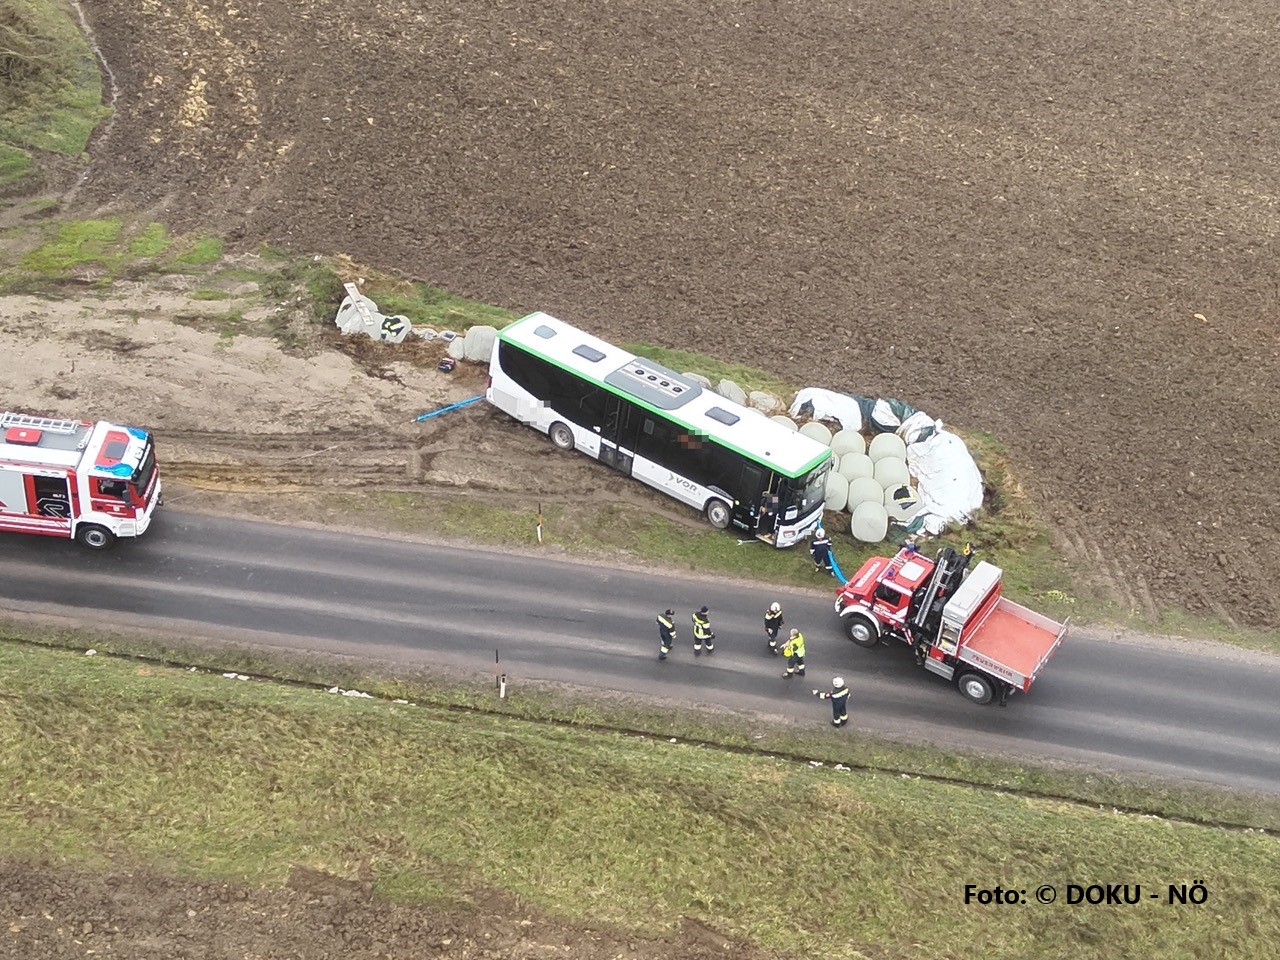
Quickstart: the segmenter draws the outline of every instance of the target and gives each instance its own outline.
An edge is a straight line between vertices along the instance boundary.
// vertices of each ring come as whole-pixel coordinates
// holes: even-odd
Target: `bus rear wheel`
[[[551,442],[559,449],[567,452],[573,450],[575,446],[574,436],[571,429],[562,422],[554,422],[548,432]]]
[[[95,525],[83,525],[76,531],[76,539],[81,545],[94,550],[103,550],[109,548],[115,541],[114,535],[103,527]]]
[[[965,698],[978,705],[985,705],[990,703],[994,697],[995,692],[993,684],[987,677],[975,672],[966,672],[958,678],[957,685],[960,692]]]
[[[711,499],[707,504],[704,511],[708,521],[713,527],[723,530],[729,526],[731,514],[728,504],[718,499]]]

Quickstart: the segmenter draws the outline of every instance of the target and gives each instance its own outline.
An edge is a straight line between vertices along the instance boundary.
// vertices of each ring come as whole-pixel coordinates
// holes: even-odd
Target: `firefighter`
[[[810,547],[811,555],[813,559],[815,572],[822,571],[832,573],[831,552],[831,542],[822,527],[818,527]]]
[[[672,649],[673,643],[676,638],[676,632],[674,628],[674,610],[668,609],[663,613],[658,615],[656,619],[659,631],[660,641],[659,660],[665,660]]]
[[[805,640],[802,633],[798,630],[793,628],[790,632],[789,637],[782,649],[782,654],[788,658],[786,671],[781,675],[785,678],[789,678],[796,674],[800,676],[805,676]]]
[[[692,615],[693,641],[693,648],[696,655],[700,655],[704,645],[709,654],[713,652],[715,635],[711,628],[708,607],[704,605]]]
[[[764,625],[769,652],[774,655],[778,655],[778,636],[781,627],[784,623],[781,605],[775,601],[769,607],[764,616]]]
[[[833,726],[839,727],[845,725],[848,720],[847,708],[850,691],[843,677],[835,676],[832,682],[832,688],[830,692],[815,689],[811,692],[820,699],[831,699],[833,717],[832,722]]]

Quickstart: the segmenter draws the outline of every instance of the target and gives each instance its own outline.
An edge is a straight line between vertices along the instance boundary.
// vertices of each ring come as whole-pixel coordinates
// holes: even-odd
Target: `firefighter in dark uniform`
[[[837,727],[845,725],[848,720],[847,710],[850,691],[843,677],[835,676],[832,682],[832,690],[828,692],[813,689],[813,694],[821,699],[827,699],[831,701],[833,717],[832,724]]]
[[[783,646],[782,654],[788,658],[786,671],[781,675],[785,678],[789,678],[795,674],[805,676],[805,640],[802,633],[796,629],[791,629],[789,638]]]
[[[768,648],[771,654],[778,655],[778,638],[780,629],[784,622],[782,614],[782,609],[780,603],[774,602],[769,607],[764,616],[764,625]]]
[[[676,632],[674,628],[674,610],[668,609],[656,618],[660,637],[660,645],[659,660],[665,660],[672,649],[673,643],[676,638]]]
[[[711,628],[708,607],[703,605],[699,610],[692,615],[693,645],[695,655],[700,655],[704,645],[708,653],[713,652],[715,635]]]
[[[832,572],[831,543],[823,528],[818,527],[810,546],[811,554],[815,567],[815,572],[819,571]]]

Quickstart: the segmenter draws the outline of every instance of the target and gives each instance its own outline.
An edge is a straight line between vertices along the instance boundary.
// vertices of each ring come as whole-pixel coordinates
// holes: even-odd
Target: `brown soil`
[[[609,338],[684,346],[836,390],[899,397],[955,425],[998,435],[1054,525],[1059,546],[1123,603],[1180,607],[1258,626],[1280,620],[1277,493],[1280,292],[1273,148],[1280,135],[1272,5],[1259,0],[1122,4],[967,2],[857,4],[653,0],[426,5],[399,0],[250,0],[236,4],[101,0],[84,7],[118,87],[117,113],[66,204],[77,215],[123,210],[244,241],[345,255],[516,310],[545,309]],[[289,357],[265,341],[168,321],[191,306],[180,278],[167,287],[114,290],[108,300],[6,302],[0,377],[12,406],[146,423],[162,433],[170,477],[231,489],[248,465],[282,490],[305,484],[444,485],[500,496],[605,491],[592,465],[549,455],[528,431],[474,409],[443,428],[413,426],[412,414],[479,392],[475,370],[449,377],[388,359],[372,378],[368,361],[320,349]],[[464,911],[408,911],[369,899],[365,888],[314,877],[282,890],[234,890],[142,875],[93,875],[9,864],[0,874],[12,924],[0,956],[79,956],[95,937],[128,956],[546,956],[709,956],[727,946],[690,926],[677,943],[630,943],[540,918],[514,904]]]
[[[344,879],[295,866],[284,887],[251,887],[237,884],[192,882],[152,872],[85,872],[58,866],[0,863],[0,898],[8,930],[0,930],[0,957],[16,960],[67,960],[89,956],[126,957],[132,960],[158,960],[270,958],[276,960],[373,960],[377,958],[439,958],[443,960],[530,960],[559,956],[583,960],[705,960],[729,956],[760,960],[771,956],[692,921],[682,921],[671,936],[643,938],[608,930],[573,927],[541,914],[498,891],[473,891],[455,908],[411,908],[388,903],[372,895],[372,878]]]
[[[1280,621],[1280,553],[1247,546],[1269,542],[1280,523],[1274,480],[1280,425],[1270,406],[1280,384],[1280,290],[1272,144],[1280,141],[1280,83],[1264,0],[1237,0],[1206,14],[1200,4],[879,3],[575,2],[429,5],[387,0],[172,4],[107,0],[85,7],[119,86],[118,114],[78,200],[157,209],[164,219],[306,251],[339,251],[514,310],[544,308],[611,338],[684,345],[835,389],[899,397],[961,427],[989,430],[1004,441],[1055,525],[1062,550],[1132,596],[1259,625]]]

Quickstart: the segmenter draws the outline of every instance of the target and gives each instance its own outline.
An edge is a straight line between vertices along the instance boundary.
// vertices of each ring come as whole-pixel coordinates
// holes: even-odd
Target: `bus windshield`
[[[780,505],[783,517],[791,516],[792,508],[796,511],[794,516],[805,516],[824,502],[826,491],[826,480],[832,463],[829,459],[802,477],[788,480],[784,490],[783,501]]]

